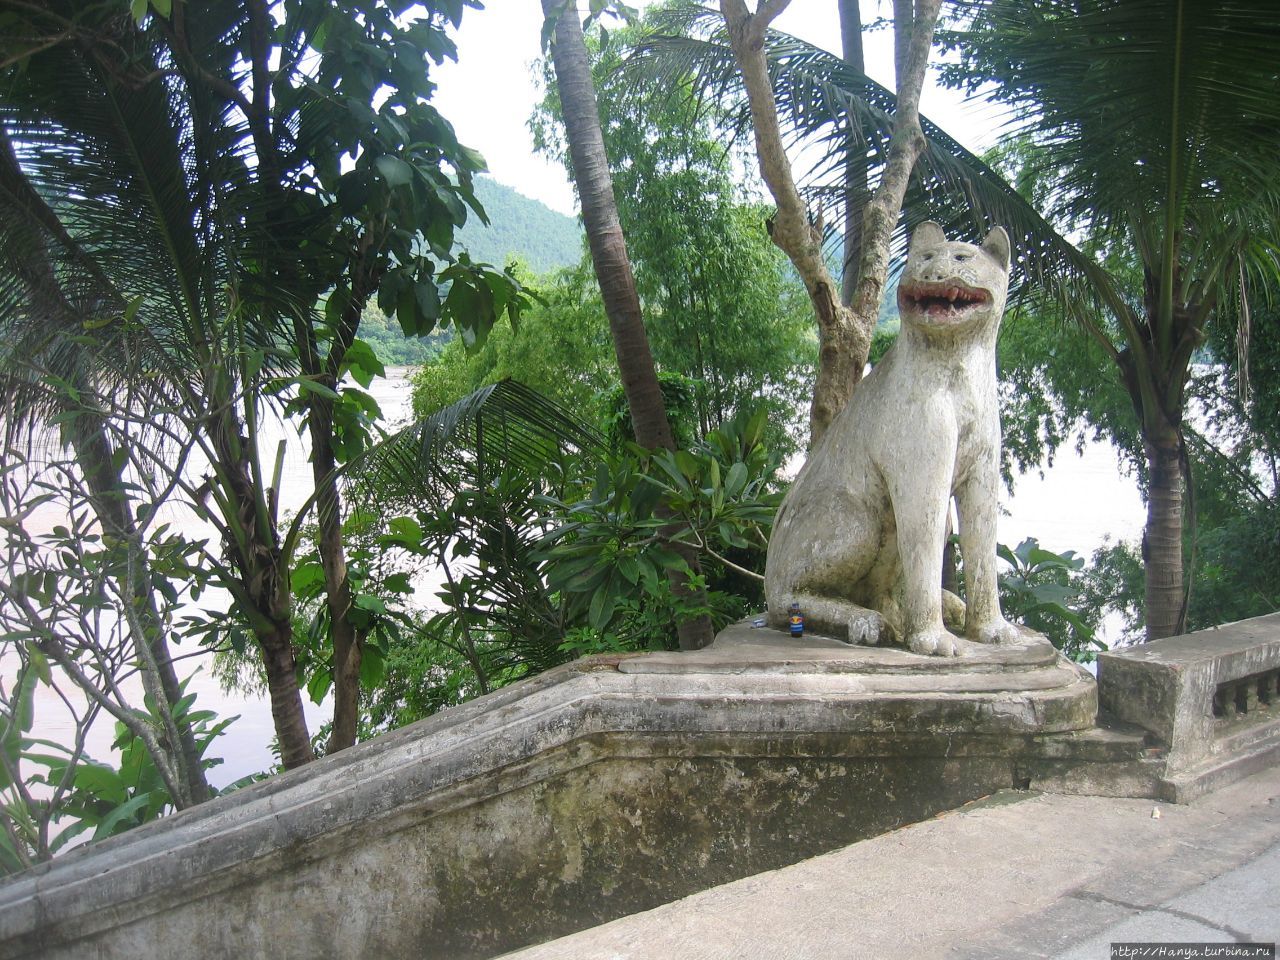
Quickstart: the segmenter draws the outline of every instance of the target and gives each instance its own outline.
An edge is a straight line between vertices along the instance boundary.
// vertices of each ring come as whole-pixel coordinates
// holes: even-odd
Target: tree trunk
[[[619,221],[585,44],[575,3],[562,0],[542,0],[544,16],[557,18],[551,52],[590,251],[602,296],[637,442],[646,448],[675,448],[658,381],[629,258]],[[714,639],[710,618],[703,614],[677,623],[681,649],[696,649],[707,645]],[[672,571],[669,575],[675,595],[697,602],[697,591],[691,590],[686,576]],[[696,553],[685,544],[672,544],[696,576],[700,571]]]
[[[328,607],[333,655],[332,671],[334,706],[333,720],[326,753],[333,753],[354,745],[358,728],[360,679],[363,644],[349,617],[353,597],[347,572],[342,528],[341,503],[333,473],[337,465],[332,446],[333,404],[326,398],[313,398],[310,404],[309,426],[312,445],[312,465],[314,482],[319,493],[317,500],[318,549],[326,583],[325,601]],[[324,384],[334,390],[337,386],[335,378]]]
[[[273,721],[279,743],[282,763],[285,769],[294,769],[315,759],[302,707],[301,694],[297,681],[296,664],[292,646],[292,629],[286,622],[273,632],[264,632],[257,635],[268,683]]]
[[[90,492],[95,513],[106,532],[129,544],[139,560],[125,591],[133,603],[133,615],[127,618],[136,646],[146,645],[149,657],[140,656],[145,662],[141,673],[145,687],[155,701],[157,710],[168,710],[170,718],[165,724],[170,738],[177,736],[177,748],[173,753],[179,777],[185,787],[186,796],[173,798],[177,809],[207,801],[211,795],[194,735],[189,723],[172,718],[172,708],[183,696],[153,591],[145,551],[129,508],[130,501],[112,455],[110,443],[100,423],[94,430],[85,422],[89,415],[83,413],[72,425],[72,446]]]
[[[333,650],[334,716],[326,753],[330,754],[354,745],[358,731],[360,680],[365,638],[351,621],[353,597],[345,556],[341,498],[335,475],[337,463],[334,451],[333,400],[313,395],[310,399],[310,432],[312,443],[313,478],[317,492],[318,547],[326,580],[326,602],[329,609]],[[358,332],[364,306],[381,278],[382,268],[371,264],[363,254],[372,248],[370,227],[366,227],[362,256],[352,268],[352,287],[334,341],[321,370],[312,339],[308,339],[303,361],[318,374],[321,382],[335,392],[339,389],[338,374],[343,360]],[[305,336],[313,336],[313,328],[306,329]]]
[[[292,641],[292,599],[287,562],[281,555],[277,529],[252,479],[247,448],[253,441],[241,435],[241,425],[234,403],[223,403],[221,417],[210,428],[221,491],[219,499],[225,502],[223,518],[227,555],[236,566],[238,605],[249,620],[261,653],[270,694],[273,719],[284,765],[288,770],[314,760],[297,678]]]
[[[1147,637],[1148,641],[1181,634],[1184,629],[1184,583],[1182,545],[1184,477],[1180,444],[1176,435],[1168,437],[1151,438],[1144,441],[1149,473],[1148,510],[1143,542],[1146,573],[1145,608]]]
[[[847,307],[851,305],[855,294],[861,257],[864,202],[868,187],[868,168],[865,145],[859,147],[860,133],[855,134],[851,128],[844,178],[844,236],[841,284],[841,304]],[[852,68],[865,75],[865,63],[859,0],[839,0],[839,9],[842,43],[842,58]]]
[[[912,168],[925,143],[917,110],[940,0],[920,0],[916,10],[909,0],[895,0],[899,85],[894,131],[885,170],[875,193],[863,214],[861,257],[850,309],[841,304],[821,250],[821,236],[812,227],[797,189],[782,140],[767,62],[765,37],[768,26],[788,5],[790,0],[761,0],[754,15],[743,0],[721,0],[720,6],[749,99],[761,172],[778,209],[770,232],[775,243],[788,255],[805,285],[818,322],[820,346],[819,361],[811,412],[811,444],[817,442],[862,377],[887,275],[890,245]]]

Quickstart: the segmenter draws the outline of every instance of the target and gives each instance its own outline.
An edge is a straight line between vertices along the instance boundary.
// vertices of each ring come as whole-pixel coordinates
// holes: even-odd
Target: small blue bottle
[[[802,613],[798,602],[793,602],[790,607],[789,616],[789,632],[792,637],[802,637],[804,630],[804,617]]]

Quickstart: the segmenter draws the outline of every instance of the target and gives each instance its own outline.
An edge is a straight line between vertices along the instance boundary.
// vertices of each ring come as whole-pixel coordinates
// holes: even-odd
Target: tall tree
[[[584,37],[574,0],[542,0],[545,19],[553,31],[550,47],[588,243],[602,295],[637,442],[650,449],[675,449],[652,356],[630,261],[618,217]],[[710,619],[705,613],[681,620],[677,625],[682,649],[694,649],[708,645],[714,638]],[[678,596],[691,594],[686,573],[672,571],[672,585]],[[691,549],[676,543],[689,569],[698,574],[697,557]]]
[[[646,35],[646,22],[587,37],[599,112],[621,224],[631,257],[651,347],[660,369],[685,374],[695,381],[693,396],[701,436],[720,427],[742,410],[769,409],[771,425],[770,448],[787,456],[795,450],[794,412],[808,399],[808,305],[792,294],[783,253],[770,242],[764,227],[764,211],[738,186],[733,155],[718,142],[717,129],[729,122],[715,103],[695,98],[688,79],[657,85],[640,82],[627,64]],[[535,142],[569,166],[556,87],[553,81],[534,119]]]
[[[38,362],[76,341],[98,374],[96,396],[138,456],[217,531],[221,544],[204,558],[232,599],[232,614],[205,625],[218,641],[246,629],[258,642],[285,766],[295,766],[313,757],[298,687],[290,568],[299,525],[281,528],[278,485],[262,461],[260,426],[268,402],[303,417],[312,442],[337,712],[330,750],[352,743],[362,638],[342,552],[341,509],[332,467],[362,446],[371,401],[340,382],[344,372],[370,373],[369,351],[354,337],[363,307],[375,290],[409,333],[427,332],[441,316],[452,316],[477,336],[518,300],[510,280],[464,262],[447,264],[454,228],[477,206],[470,177],[482,164],[429,105],[428,56],[437,62],[454,52],[444,28],[460,18],[465,0],[443,0],[407,19],[399,5],[367,0],[358,17],[320,1],[227,0],[197,7],[181,1],[141,5],[136,22],[111,5],[4,3],[0,10],[18,29],[6,32],[2,49],[7,81],[0,117],[13,130],[22,171],[96,263],[123,311],[89,338],[83,329],[48,328],[49,348],[23,359]],[[141,349],[123,355],[108,342],[116,327],[136,330]],[[145,426],[169,445],[147,448],[140,434]],[[188,472],[187,457],[209,470],[203,483]]]
[[[1123,277],[1100,262],[1090,276],[1095,301],[1106,309],[1101,320],[1076,314],[1116,366],[1137,416],[1146,460],[1148,512],[1144,534],[1147,636],[1154,639],[1181,632],[1186,620],[1183,532],[1188,456],[1184,418],[1191,361],[1206,337],[1207,324],[1224,311],[1238,314],[1247,333],[1248,309],[1231,310],[1233,302],[1247,302],[1249,287],[1277,280],[1280,227],[1280,77],[1273,65],[1280,42],[1280,8],[1263,0],[1218,5],[1176,0],[1139,0],[1127,3],[996,0],[977,5],[973,21],[953,38],[962,53],[962,70],[971,86],[995,81],[994,97],[1013,106],[1035,148],[1031,160],[1052,174],[1051,219],[1085,230],[1094,246],[1140,264],[1141,288],[1127,288]]]

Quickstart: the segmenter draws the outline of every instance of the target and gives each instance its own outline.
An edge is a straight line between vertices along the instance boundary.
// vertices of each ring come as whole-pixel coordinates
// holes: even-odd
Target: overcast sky
[[[566,214],[576,214],[574,193],[560,165],[534,155],[527,121],[540,96],[532,64],[540,56],[541,5],[539,0],[488,0],[485,10],[466,10],[456,38],[460,59],[435,71],[439,86],[434,103],[453,124],[462,143],[481,151],[494,178]],[[994,139],[989,109],[964,104],[958,94],[929,85],[922,98],[922,112],[971,149],[983,149]],[[795,0],[777,22],[777,28],[836,52],[839,48],[839,29],[836,0]],[[878,81],[892,87],[892,35],[887,29],[868,33],[864,39],[869,74]],[[885,14],[891,9],[884,0],[863,0],[863,23]],[[631,0],[633,6],[644,8],[650,0]]]

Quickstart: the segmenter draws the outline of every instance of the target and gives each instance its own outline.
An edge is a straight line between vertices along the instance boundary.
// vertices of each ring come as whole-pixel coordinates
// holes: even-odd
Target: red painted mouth
[[[976,307],[989,304],[992,298],[988,291],[942,282],[920,282],[909,287],[899,286],[900,308],[909,308],[915,312],[940,320],[958,319]]]

